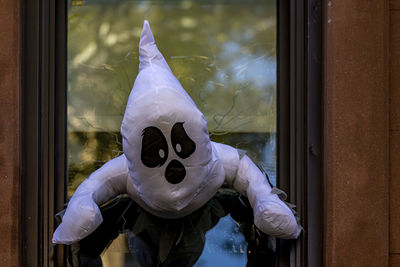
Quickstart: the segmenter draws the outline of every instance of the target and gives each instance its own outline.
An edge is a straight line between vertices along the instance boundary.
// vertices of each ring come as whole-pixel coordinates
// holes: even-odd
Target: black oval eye
[[[177,122],[173,127],[171,133],[171,140],[173,148],[178,156],[184,159],[189,157],[195,151],[196,147],[196,146],[193,140],[189,138],[183,126],[183,122]]]
[[[142,133],[142,138],[141,159],[144,165],[150,168],[159,167],[163,165],[166,161],[168,157],[168,144],[166,139],[163,134],[158,128],[154,127],[146,127]]]

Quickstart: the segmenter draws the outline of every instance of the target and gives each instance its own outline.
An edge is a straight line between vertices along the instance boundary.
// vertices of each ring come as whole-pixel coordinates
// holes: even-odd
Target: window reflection
[[[68,18],[68,196],[72,195],[77,186],[92,172],[109,160],[122,153],[121,135],[119,131],[127,100],[137,73],[138,59],[138,43],[144,18],[150,21],[158,46],[172,70],[207,119],[211,140],[228,144],[247,151],[251,158],[267,172],[272,183],[276,184],[276,2],[271,0],[173,1],[122,1],[88,0],[70,2]],[[206,236],[206,245],[196,266],[207,266],[220,264],[235,266],[245,266],[247,245],[237,223],[229,216],[223,218]],[[121,266],[136,266],[135,260],[129,250],[129,233],[118,237],[102,256],[104,266],[117,266],[117,261],[121,261]]]

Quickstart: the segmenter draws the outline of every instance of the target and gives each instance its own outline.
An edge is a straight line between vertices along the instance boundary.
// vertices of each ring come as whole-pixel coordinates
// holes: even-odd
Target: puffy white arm
[[[298,224],[292,212],[283,201],[282,202],[276,194],[271,193],[272,188],[265,176],[255,164],[245,155],[240,155],[237,149],[229,146],[217,143],[212,143],[217,151],[219,157],[223,163],[226,175],[226,181],[237,191],[248,198],[254,212],[254,223],[263,232],[272,236],[288,239],[293,239],[297,238],[303,228]]]
[[[53,234],[53,243],[60,244],[72,244],[82,239],[91,233],[102,223],[103,219],[99,210],[99,206],[118,195],[126,192],[126,188],[128,176],[128,172],[127,161],[124,154],[109,161],[100,168],[91,174],[77,189],[70,200],[68,206],[61,223]]]

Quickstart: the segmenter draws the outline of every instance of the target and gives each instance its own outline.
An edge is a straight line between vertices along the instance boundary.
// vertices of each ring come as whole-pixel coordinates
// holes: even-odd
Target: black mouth
[[[177,160],[173,160],[167,165],[165,173],[165,177],[168,182],[172,184],[177,184],[181,182],[184,178],[186,174],[186,171],[182,163],[181,163]]]

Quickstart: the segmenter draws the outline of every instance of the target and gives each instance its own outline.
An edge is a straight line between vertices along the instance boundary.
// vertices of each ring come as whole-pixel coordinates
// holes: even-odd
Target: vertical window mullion
[[[51,239],[54,228],[54,211],[62,209],[64,201],[65,175],[65,102],[65,67],[66,27],[66,1],[56,1],[43,0],[39,1],[23,1],[24,18],[23,25],[23,46],[22,59],[23,63],[22,76],[22,133],[21,210],[22,237],[21,244],[22,266],[61,266],[61,264],[54,264],[54,259],[61,253],[53,251]]]
[[[39,36],[40,33],[39,28],[39,3],[32,1],[25,1],[23,10],[24,14],[23,31],[24,35],[23,39],[22,62],[23,60],[22,79],[22,131],[21,135],[22,141],[22,160],[21,183],[21,224],[22,238],[21,242],[22,266],[38,266],[39,246],[38,234],[39,220],[38,208],[39,210],[38,196],[39,190],[38,179],[40,171],[39,164],[40,160],[39,137],[40,133],[39,128],[40,119],[39,106],[39,51],[40,47]]]
[[[323,266],[322,258],[323,252],[323,220],[322,216],[323,204],[322,187],[323,189],[322,174],[322,139],[321,135],[322,131],[322,114],[323,110],[322,105],[322,0],[308,0],[307,11],[308,26],[306,35],[309,36],[307,44],[307,82],[307,141],[306,152],[308,156],[307,175],[307,193],[305,196],[307,200],[307,230],[308,234],[307,247],[307,262],[309,266]]]

